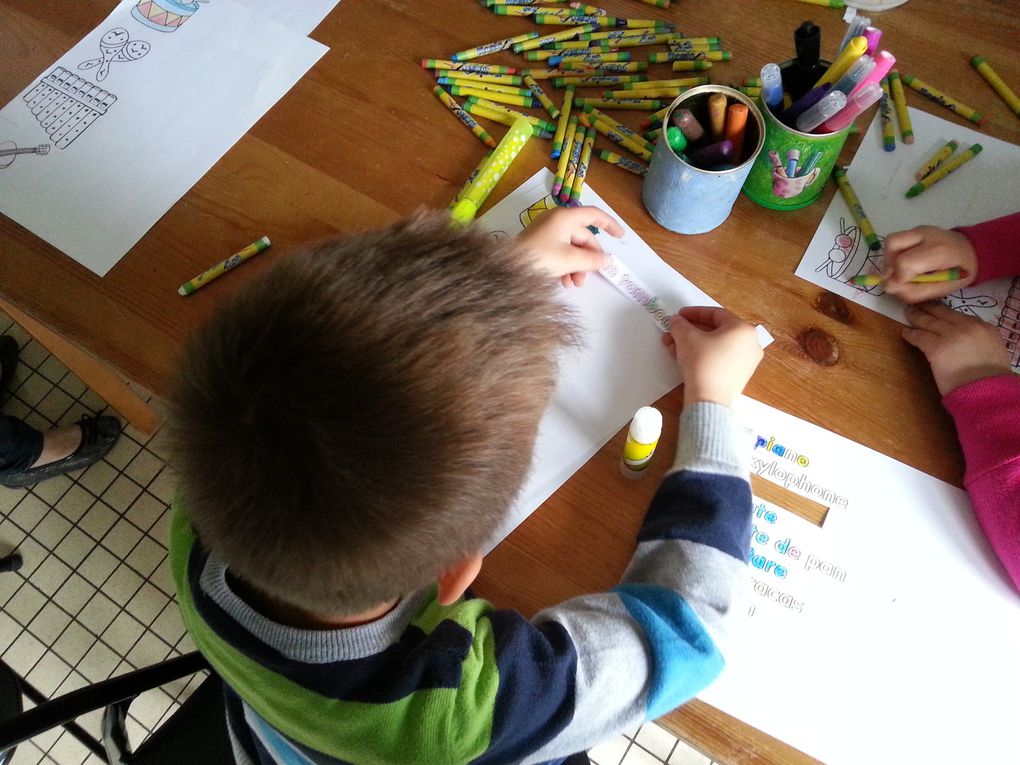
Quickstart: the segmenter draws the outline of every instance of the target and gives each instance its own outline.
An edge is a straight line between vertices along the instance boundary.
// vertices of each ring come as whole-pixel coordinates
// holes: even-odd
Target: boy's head
[[[344,238],[286,258],[224,303],[188,346],[173,402],[175,456],[186,510],[204,545],[223,559],[235,575],[270,597],[318,614],[354,614],[431,582],[448,565],[479,550],[503,516],[526,475],[537,425],[554,383],[555,352],[573,337],[572,324],[555,296],[554,284],[509,243],[472,231],[452,231],[445,216],[420,215],[377,232]]]

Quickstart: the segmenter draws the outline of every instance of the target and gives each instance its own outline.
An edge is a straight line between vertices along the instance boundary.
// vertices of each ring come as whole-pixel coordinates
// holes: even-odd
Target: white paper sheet
[[[232,0],[222,0],[200,5],[187,18],[157,14],[142,0],[126,0],[101,24],[44,72],[0,112],[0,140],[24,148],[49,146],[47,154],[20,156],[0,173],[0,210],[102,277],[328,49]],[[147,24],[137,18],[143,7],[150,17]]]
[[[280,0],[237,0],[254,12],[259,14],[303,35],[309,35],[335,7],[339,4],[340,0],[293,0],[281,2]]]
[[[592,274],[581,289],[563,289],[563,299],[578,312],[587,342],[584,350],[562,358],[555,391],[540,426],[530,476],[505,524],[497,532],[490,545],[494,547],[602,447],[628,421],[639,407],[655,401],[681,383],[677,366],[660,342],[661,331],[643,308],[628,300],[602,277]],[[670,314],[687,305],[720,305],[665,263],[621,220],[625,232],[621,241],[600,232],[599,244],[658,296]],[[477,223],[496,236],[513,236],[523,230],[526,221],[555,205],[550,196],[554,175],[544,168],[486,213]],[[579,199],[582,204],[593,205],[613,214],[611,208],[586,184]],[[772,340],[762,327],[758,330],[763,346]]]
[[[847,174],[879,236],[923,224],[947,227],[970,225],[1020,210],[1020,147],[915,109],[909,109],[916,138],[914,145],[897,144],[895,152],[883,151],[879,117],[875,117]],[[905,324],[903,303],[884,294],[881,286],[858,288],[846,283],[857,274],[880,273],[884,262],[883,251],[870,252],[841,194],[836,194],[796,271],[796,275]],[[1001,279],[960,290],[945,298],[949,306],[1001,327],[1011,350],[1011,365],[1020,372],[1020,348],[1008,332],[1020,322],[1020,278]],[[958,142],[957,154],[977,142],[984,150],[965,165],[915,198],[905,198],[905,193],[915,182],[914,173],[950,139]]]
[[[768,536],[751,540],[757,557],[748,569],[753,582],[748,619],[733,629],[738,641],[719,680],[699,698],[830,765],[871,762],[945,764],[1007,761],[1016,751],[1015,726],[1020,717],[1020,653],[1016,649],[1020,626],[1020,600],[976,524],[965,492],[865,447],[751,399],[743,398],[735,409],[752,432],[754,473],[830,507],[821,529],[785,510],[756,498],[756,530]]]

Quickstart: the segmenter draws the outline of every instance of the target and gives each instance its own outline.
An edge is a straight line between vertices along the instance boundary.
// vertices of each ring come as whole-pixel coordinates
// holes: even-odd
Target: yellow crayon
[[[800,0],[800,2],[821,6],[839,9],[843,9],[845,6],[845,0]]]
[[[894,151],[896,147],[895,136],[891,115],[890,102],[890,91],[888,82],[888,78],[882,78],[880,82],[882,92],[880,103],[879,115],[883,139],[883,146],[885,151]]]
[[[509,86],[521,85],[523,80],[522,76],[516,75],[478,74],[453,70],[438,69],[434,71],[435,78],[440,78],[460,81],[464,83],[468,82],[494,84]]]
[[[990,66],[982,56],[976,56],[971,59],[971,64],[983,77],[1009,107],[1017,117],[1020,117],[1020,99],[1012,90],[998,75]]]
[[[463,108],[473,116],[480,117],[505,125],[508,127],[512,127],[517,118],[507,112],[490,109],[470,100],[465,103]]]
[[[531,61],[544,61],[555,57],[567,59],[572,58],[607,54],[616,50],[608,45],[602,45],[600,46],[583,47],[568,49],[543,49],[523,52],[525,59]]]
[[[485,154],[469,176],[464,184],[452,200],[448,205],[448,209],[451,210],[457,205],[465,191],[469,188],[478,175],[492,153],[491,150]]]
[[[482,98],[486,98],[492,101],[510,105],[529,107],[534,106],[534,100],[530,93],[526,96],[505,94],[493,91],[488,91],[470,87],[452,86],[450,90],[452,95],[457,95],[466,97],[471,96]]]
[[[459,71],[471,73],[484,74],[517,74],[516,68],[487,64],[469,63],[456,61],[425,58],[421,60],[421,67],[426,69]]]
[[[589,119],[587,115],[580,115],[579,120],[583,124],[590,125],[594,125],[595,129],[614,142],[645,160],[650,161],[652,156],[652,152],[647,150],[645,147],[627,136],[620,134],[604,121]]]
[[[574,27],[565,29],[552,33],[533,38],[517,43],[512,46],[514,52],[519,53],[524,51],[537,49],[547,44],[570,39],[577,35],[593,31],[595,27],[590,24],[582,26]]]
[[[536,80],[544,80],[558,78],[564,76],[564,71],[559,68],[554,69],[521,69],[517,71],[523,76],[529,76]]]
[[[662,63],[696,61],[713,61],[717,62],[730,61],[732,57],[731,51],[713,50],[688,50],[690,51],[659,53],[649,53],[649,63]]]
[[[485,82],[466,81],[454,78],[443,77],[439,77],[437,81],[439,85],[488,91],[523,97],[532,97],[532,92],[525,88],[520,88],[512,86]]]
[[[584,115],[579,115],[579,125],[575,133],[564,174],[564,178],[563,185],[560,191],[560,198],[565,201],[564,194],[569,199],[569,193],[572,187],[578,164],[583,146],[584,139],[588,125],[585,124]],[[580,126],[584,123],[584,129]]]
[[[675,98],[690,88],[686,87],[673,87],[671,88],[646,88],[639,91],[629,90],[620,90],[604,91],[603,96],[607,99],[631,99],[637,97],[649,99],[670,98]]]
[[[539,36],[538,32],[531,31],[523,34],[489,43],[452,54],[451,61],[463,61],[502,51],[512,47],[516,43],[532,39]]]
[[[579,204],[579,199],[590,162],[593,146],[595,140],[596,132],[595,128],[588,128],[585,134],[580,157],[569,197],[570,202],[574,204]]]
[[[614,85],[623,85],[623,83],[644,81],[647,79],[642,75],[597,75],[595,76],[574,76],[558,78],[554,79],[554,87],[564,87],[568,86],[577,87],[590,87]]]
[[[672,71],[676,72],[689,71],[704,71],[712,68],[713,64],[709,61],[689,60],[691,61],[674,61],[672,64]]]
[[[649,80],[624,84],[624,90],[641,90],[659,88],[690,87],[709,83],[709,77],[689,77],[685,78],[654,80]]]
[[[842,168],[835,166],[832,172],[833,177],[836,181],[840,191],[870,249],[873,251],[881,248],[881,242],[863,208],[856,193]]]
[[[633,62],[619,63],[611,62],[598,65],[596,68],[605,73],[615,73],[626,72],[630,73],[647,71],[649,63],[641,61],[639,62]],[[588,70],[593,68],[589,65],[583,64],[579,62],[569,61],[564,61],[559,64],[559,68],[564,71],[577,70]]]
[[[534,126],[538,127],[545,132],[553,132],[557,128],[554,124],[540,118],[520,112],[484,98],[470,97],[469,102],[479,105],[486,109],[499,112],[505,112],[515,119],[521,118],[525,119]]]
[[[549,115],[552,120],[557,120],[559,116],[560,112],[559,108],[554,104],[544,91],[533,78],[529,76],[525,76],[524,81],[533,96],[538,100]]]
[[[567,86],[564,96],[562,109],[560,111],[559,119],[556,130],[554,134],[552,151],[551,155],[553,159],[557,159],[561,154],[563,147],[563,143],[572,109],[574,94],[574,86]]]
[[[912,144],[914,140],[912,125],[909,114],[899,72],[893,69],[888,76],[889,83],[896,114],[900,129],[903,144]]]
[[[607,150],[601,150],[598,155],[602,160],[640,176],[644,176],[648,169],[647,165],[625,157]]]
[[[538,14],[542,14],[546,16],[567,17],[586,15],[577,9],[571,8],[550,8],[545,6],[525,5],[505,5],[501,6],[494,6],[492,9],[496,15],[513,16],[517,17],[524,16],[534,16]]]
[[[974,144],[965,151],[946,162],[918,182],[906,192],[906,197],[911,198],[918,195],[954,171],[980,153],[983,148],[980,144]]]
[[[557,196],[562,188],[566,173],[566,169],[572,150],[578,123],[578,119],[576,115],[572,115],[569,119],[560,153],[558,160],[555,179],[552,189],[552,196]]]
[[[915,174],[915,180],[920,181],[936,169],[953,154],[959,145],[955,140],[951,140],[934,154]]]
[[[635,98],[619,99],[579,98],[575,100],[576,105],[581,107],[590,106],[600,109],[648,111],[661,108],[663,102],[657,99]]]
[[[945,94],[915,77],[908,75],[902,75],[902,82],[929,99],[947,108],[972,122],[979,125],[983,124],[983,119],[977,111]]]
[[[650,152],[654,152],[654,144],[647,141],[639,134],[630,128],[617,121],[600,111],[596,107],[585,104],[584,109],[591,119],[597,122],[602,122],[619,134],[627,137]]]
[[[229,270],[239,265],[258,253],[268,248],[271,243],[268,237],[263,237],[180,286],[177,292],[183,296],[190,295],[203,286],[221,276]]]
[[[532,135],[532,126],[524,120],[517,120],[500,142],[480,171],[451,212],[451,218],[456,224],[465,225],[470,223],[485,200]]]
[[[814,87],[829,83],[834,85],[846,72],[865,52],[867,48],[867,39],[861,35],[851,39],[819,80],[815,83]]]
[[[943,283],[968,278],[967,270],[956,268],[947,269],[919,274],[909,280],[909,283],[921,284],[926,283]],[[861,274],[850,279],[849,283],[861,287],[879,286],[885,282],[885,278],[880,274]]]
[[[483,143],[491,148],[495,148],[496,142],[488,132],[483,128],[449,95],[441,88],[441,87],[437,86],[432,89],[437,98]]]
[[[584,15],[606,16],[609,12],[604,9],[599,7],[587,5],[579,3],[571,3],[571,6],[579,11]]]

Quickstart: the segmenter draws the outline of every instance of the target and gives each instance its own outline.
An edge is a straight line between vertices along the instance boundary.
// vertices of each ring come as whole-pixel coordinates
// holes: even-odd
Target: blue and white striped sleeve
[[[704,402],[684,407],[676,462],[656,493],[639,532],[637,549],[619,585],[610,592],[576,598],[537,614],[532,624],[556,623],[565,630],[576,653],[572,720],[524,762],[542,762],[586,749],[613,734],[659,716],[694,697],[717,677],[722,669],[727,625],[734,613],[735,594],[746,585],[746,562],[749,549],[752,505],[749,481],[750,440],[728,407]]]

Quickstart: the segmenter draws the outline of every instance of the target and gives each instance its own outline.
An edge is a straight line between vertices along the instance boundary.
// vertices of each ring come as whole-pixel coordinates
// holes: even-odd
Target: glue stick
[[[621,460],[621,470],[626,477],[633,478],[639,478],[650,462],[661,434],[662,426],[662,414],[653,407],[646,406],[639,409],[631,421]]]

